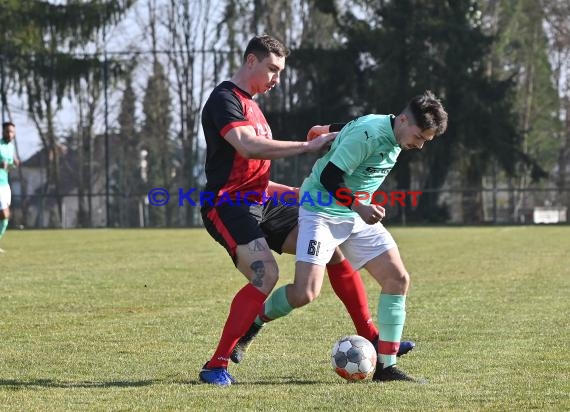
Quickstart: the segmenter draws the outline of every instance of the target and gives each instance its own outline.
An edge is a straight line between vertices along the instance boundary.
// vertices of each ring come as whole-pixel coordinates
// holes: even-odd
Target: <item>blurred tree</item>
[[[536,165],[547,171],[552,171],[558,160],[559,144],[557,138],[560,132],[559,109],[559,98],[553,78],[553,73],[549,58],[548,38],[544,29],[545,11],[539,2],[532,0],[521,0],[517,2],[500,0],[488,2],[483,18],[487,23],[486,30],[496,38],[489,59],[489,67],[492,76],[504,79],[512,78],[515,82],[514,107],[517,113],[517,123],[522,135],[521,149],[524,156],[532,159],[537,163],[519,162],[516,166],[515,173],[510,179],[516,189],[526,189],[538,177]],[[511,212],[514,220],[519,215],[520,209],[524,207],[523,200],[528,196],[519,190],[513,198]]]
[[[111,224],[123,227],[137,227],[140,223],[140,213],[142,209],[141,199],[144,193],[145,173],[141,166],[142,148],[139,140],[140,136],[137,126],[136,111],[136,97],[133,87],[131,74],[125,78],[125,87],[120,105],[120,111],[118,117],[118,139],[116,150],[116,167],[114,171],[113,181],[115,182],[113,190],[115,207],[113,208],[115,217]]]
[[[252,17],[250,10],[251,0],[225,0],[224,12],[222,18],[217,25],[216,34],[221,41],[217,48],[223,51],[215,56],[220,60],[216,62],[214,69],[215,73],[215,85],[223,80],[217,76],[222,73],[221,66],[227,63],[227,71],[224,77],[234,73],[241,64],[242,60],[241,55],[245,49],[246,43],[256,33],[246,29],[251,26]]]
[[[308,130],[313,124],[347,120],[358,111],[351,107],[352,99],[350,98],[355,74],[352,65],[343,63],[351,60],[351,54],[342,48],[341,44],[335,36],[338,31],[338,25],[329,7],[322,8],[324,3],[311,0],[294,1],[282,0],[278,2],[272,2],[270,7],[263,1],[254,2],[256,9],[253,14],[254,20],[251,24],[257,33],[267,32],[280,38],[293,52],[287,60],[286,70],[282,73],[280,86],[265,96],[260,96],[260,101],[275,137],[279,139],[296,140],[304,140]],[[272,179],[289,184],[300,185],[314,163],[315,155],[304,156],[281,159],[272,162]]]
[[[134,0],[115,0],[88,2],[70,0],[63,4],[40,0],[28,0],[14,1],[2,0],[0,18],[0,57],[2,61],[3,77],[13,80],[14,91],[26,97],[29,115],[35,124],[44,148],[48,154],[47,181],[42,194],[54,194],[57,205],[51,224],[57,226],[61,225],[62,203],[60,187],[60,158],[62,151],[58,149],[60,143],[55,122],[56,113],[61,109],[63,98],[81,87],[80,82],[90,76],[102,76],[103,69],[108,69],[97,56],[81,54],[94,41],[102,36],[102,31],[107,27],[118,22],[127,9],[131,6]],[[6,90],[2,90],[3,103],[6,103]]]
[[[169,0],[161,21],[168,34],[168,47],[172,52],[168,54],[168,64],[172,76],[171,87],[176,100],[174,107],[173,114],[176,118],[176,142],[179,154],[176,158],[177,167],[175,180],[181,188],[194,188],[198,186],[198,178],[201,172],[199,139],[200,125],[200,111],[202,102],[205,101],[207,90],[215,85],[207,81],[216,77],[218,69],[218,56],[216,52],[208,53],[212,48],[214,42],[218,38],[212,39],[212,32],[216,23],[211,19],[213,5],[211,0]],[[200,219],[198,214],[188,205],[185,209],[177,208],[183,223],[192,226],[198,225]],[[210,67],[214,67],[214,73],[209,72]]]
[[[174,168],[171,161],[173,157],[173,144],[170,136],[171,120],[171,107],[168,81],[163,66],[158,60],[153,63],[153,72],[148,80],[143,102],[144,123],[141,136],[142,147],[148,151],[148,181],[145,192],[153,188],[160,187],[169,191],[173,190],[176,186],[172,179]],[[151,207],[149,211],[149,225],[158,227],[166,225],[171,225],[173,208],[176,207],[175,202],[171,202],[165,207]]]
[[[403,0],[397,2],[356,1],[349,7],[346,2],[335,2],[333,6],[326,2],[315,2],[321,10],[325,10],[338,21],[339,29],[333,37],[340,39],[345,57],[336,59],[336,67],[330,67],[328,75],[336,80],[335,88],[343,90],[345,98],[318,102],[328,109],[332,102],[344,101],[357,112],[398,113],[411,96],[430,89],[443,98],[450,117],[448,132],[426,147],[421,155],[413,152],[403,152],[394,171],[398,189],[411,189],[414,182],[421,188],[437,189],[442,186],[453,168],[461,170],[462,184],[469,189],[463,195],[464,222],[477,222],[482,220],[482,178],[495,158],[506,173],[514,173],[517,162],[528,162],[529,158],[521,152],[521,137],[517,130],[513,96],[514,84],[511,79],[488,76],[485,63],[493,40],[481,31],[481,15],[476,1],[464,0],[452,2],[445,1]],[[416,219],[433,220],[446,219],[445,211],[437,209],[438,193],[431,192],[423,195],[416,213]],[[423,171],[421,176],[413,176],[412,169]],[[310,57],[299,66],[310,64]],[[316,56],[315,61],[322,62],[321,56]],[[328,51],[332,56],[339,51]]]
[[[558,136],[559,147],[556,181],[561,197],[560,202],[565,205],[570,206],[570,163],[570,3],[566,0],[541,0],[540,3],[543,8],[550,40],[550,52],[553,63],[556,88],[560,96],[558,111],[563,123]]]
[[[78,204],[77,226],[82,227],[91,227],[93,212],[93,186],[97,177],[103,175],[94,171],[97,170],[102,172],[105,167],[96,167],[94,158],[95,134],[94,128],[96,123],[97,111],[104,85],[102,81],[101,70],[87,74],[74,85],[73,92],[76,99],[77,122],[75,131],[70,134],[71,138],[66,144],[77,151],[77,172],[72,180],[77,184]]]
[[[394,172],[399,189],[439,189],[445,183],[451,170],[458,170],[464,188],[462,205],[465,223],[482,221],[482,179],[496,163],[509,177],[523,170],[532,178],[541,175],[539,151],[525,150],[528,132],[519,118],[524,115],[517,90],[518,80],[514,72],[509,75],[490,70],[488,63],[495,38],[484,30],[481,11],[476,0],[445,1],[405,0],[397,1],[334,1],[308,0],[296,2],[280,1],[267,8],[263,0],[253,1],[253,26],[258,32],[271,28],[296,48],[288,62],[288,69],[281,89],[262,99],[275,136],[303,136],[309,126],[316,123],[347,120],[354,116],[369,112],[384,113],[399,112],[410,97],[429,88],[442,97],[450,115],[448,132],[424,149],[422,154],[411,152],[403,153]],[[447,218],[445,210],[438,208],[438,194],[430,191],[422,196],[414,218],[422,220],[443,220]],[[541,88],[547,85],[548,69],[543,54],[535,59],[540,62]],[[546,87],[540,101],[552,103],[552,95]],[[545,111],[537,125],[552,119],[552,112]],[[544,137],[547,133],[545,125],[537,134]],[[293,158],[274,163],[292,163]],[[288,16],[296,16],[296,26]],[[540,94],[533,90],[534,99]]]

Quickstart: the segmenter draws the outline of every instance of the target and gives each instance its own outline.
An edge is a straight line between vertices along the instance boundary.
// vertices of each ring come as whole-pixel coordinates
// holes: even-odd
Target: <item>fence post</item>
[[[4,62],[4,56],[3,52],[0,52],[0,91],[1,97],[2,113],[1,115],[3,124],[5,121],[5,103],[6,103],[4,98],[5,96],[5,83]]]
[[[492,175],[493,189],[492,196],[493,223],[497,225],[497,189],[496,168],[496,160],[493,160],[492,165],[492,169],[493,177]]]
[[[105,146],[104,150],[105,154],[105,198],[106,220],[106,227],[110,227],[110,196],[109,149],[109,126],[108,117],[109,113],[108,102],[108,63],[107,48],[106,27],[106,23],[103,26],[104,50],[104,64],[103,71],[104,93],[104,127],[105,129],[104,134]]]

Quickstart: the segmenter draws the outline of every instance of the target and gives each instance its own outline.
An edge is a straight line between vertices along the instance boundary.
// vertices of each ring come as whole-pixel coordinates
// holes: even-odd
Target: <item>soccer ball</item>
[[[373,345],[368,340],[361,336],[355,335],[351,335],[340,338],[333,346],[331,354],[332,367],[338,375],[349,381],[353,381],[365,379],[373,373],[376,365],[377,357],[376,351]]]

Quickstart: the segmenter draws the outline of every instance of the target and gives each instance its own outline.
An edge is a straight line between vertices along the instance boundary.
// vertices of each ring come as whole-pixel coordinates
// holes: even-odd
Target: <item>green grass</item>
[[[418,348],[399,362],[405,370],[429,380],[428,386],[405,383],[376,384],[371,382],[348,384],[335,375],[330,366],[329,351],[336,338],[354,331],[351,322],[326,281],[321,295],[314,303],[268,326],[253,346],[244,363],[230,368],[240,384],[227,389],[198,384],[197,372],[214,350],[233,294],[245,283],[223,250],[201,230],[127,230],[9,231],[1,244],[8,252],[0,257],[0,410],[297,410],[491,410],[570,410],[570,227],[495,227],[491,228],[397,228],[393,230],[412,279],[404,337],[418,342]],[[279,257],[283,283],[292,279],[293,257]],[[378,287],[365,274],[373,314],[376,310]]]

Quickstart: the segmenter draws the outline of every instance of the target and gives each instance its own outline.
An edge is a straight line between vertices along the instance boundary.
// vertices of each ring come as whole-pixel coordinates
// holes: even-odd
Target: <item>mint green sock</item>
[[[0,225],[0,238],[2,238],[2,237],[6,231],[8,226],[9,219],[2,219]]]
[[[378,309],[379,331],[379,360],[385,368],[396,364],[397,346],[400,342],[406,317],[405,306],[406,296],[400,295],[380,294]]]
[[[287,299],[286,292],[287,285],[281,287],[274,291],[266,301],[264,305],[264,310],[262,318],[258,315],[255,320],[255,323],[260,326],[261,326],[266,322],[288,315],[294,308],[290,305]]]

